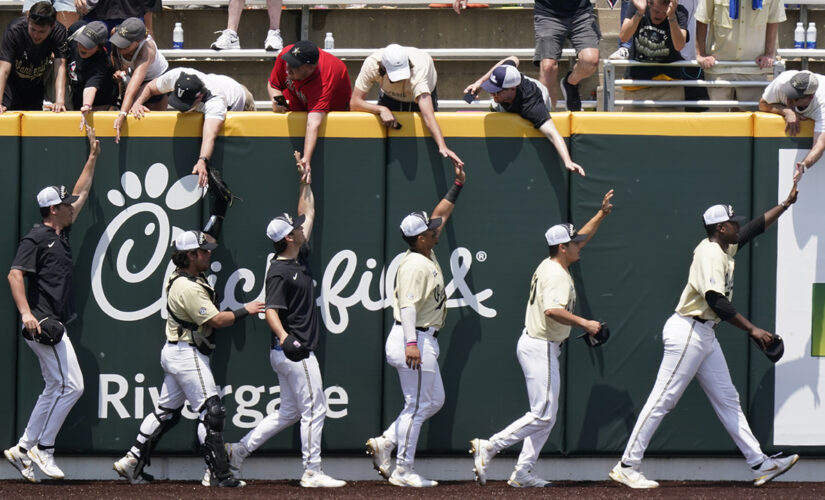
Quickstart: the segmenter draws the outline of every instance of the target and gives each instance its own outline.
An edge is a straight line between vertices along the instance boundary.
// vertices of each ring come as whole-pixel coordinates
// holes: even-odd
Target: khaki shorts
[[[708,92],[710,100],[728,100],[751,101],[759,101],[764,91],[764,87],[708,87]],[[710,81],[715,80],[744,81],[768,81],[772,79],[771,75],[766,73],[747,74],[743,73],[724,73],[710,74],[705,71],[705,78]]]
[[[624,90],[624,98],[630,100],[685,100],[684,87],[647,87],[636,90]],[[625,106],[619,111],[648,112],[679,112],[684,111],[684,107],[658,107],[636,106]]]

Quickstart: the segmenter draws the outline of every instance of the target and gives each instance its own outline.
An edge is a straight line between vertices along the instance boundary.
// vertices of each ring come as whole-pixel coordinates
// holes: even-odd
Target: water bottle
[[[805,48],[805,29],[802,22],[798,22],[795,29],[794,34],[794,48],[801,49]]]
[[[335,44],[332,32],[327,32],[324,41],[324,50],[330,50],[334,49],[334,44]]]
[[[173,31],[173,37],[172,35],[173,43],[173,49],[183,49],[184,45],[184,33],[181,22],[176,22]]]
[[[809,22],[808,27],[806,33],[806,49],[815,49],[816,45],[817,31],[814,22]]]

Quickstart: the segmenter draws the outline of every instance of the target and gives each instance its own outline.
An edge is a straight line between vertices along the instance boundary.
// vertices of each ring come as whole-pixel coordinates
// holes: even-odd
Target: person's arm
[[[254,301],[246,304],[241,308],[234,311],[223,311],[214,316],[209,320],[206,323],[213,328],[217,329],[230,326],[240,319],[241,319],[247,316],[264,312],[264,303],[259,301]]]
[[[645,0],[632,0],[631,4],[629,8],[633,12],[627,11],[627,17],[622,22],[619,34],[620,42],[627,42],[632,38],[644,16],[646,9],[646,4]]]
[[[202,142],[199,157],[193,168],[191,174],[198,174],[198,182],[199,186],[203,187],[207,185],[208,180],[207,167],[214,151],[215,142],[221,127],[225,121],[213,118],[204,118],[204,123],[202,131]]]
[[[294,154],[296,160],[299,176],[299,182],[300,182],[297,214],[306,216],[303,225],[303,231],[306,239],[308,242],[313,228],[315,212],[315,206],[314,195],[310,184],[307,180],[307,174],[304,168],[300,152],[295,151]]]
[[[151,111],[143,104],[152,97],[162,93],[158,86],[158,79],[155,79],[146,84],[136,98],[131,108],[131,112],[136,119],[141,119],[145,114]]]
[[[22,322],[27,331],[31,334],[35,332],[40,332],[40,327],[38,321],[31,313],[30,307],[26,297],[23,271],[19,269],[12,269],[9,274],[8,278],[12,296],[16,306],[21,316]]]
[[[378,115],[383,125],[388,127],[395,128],[397,122],[396,118],[390,110],[385,106],[383,106],[366,101],[367,92],[366,92],[357,88],[353,88],[350,104],[350,111],[363,111]]]
[[[307,183],[311,183],[311,159],[317,143],[318,131],[323,120],[326,115],[326,112],[308,112],[303,154],[301,161],[304,171],[304,176]]]
[[[740,329],[745,331],[761,345],[763,349],[772,341],[773,335],[769,332],[753,325],[750,321],[737,311],[730,301],[723,295],[716,291],[711,290],[705,293],[705,298],[709,306],[721,320],[726,321]]]
[[[766,25],[765,44],[765,48],[764,53],[757,57],[755,61],[759,66],[760,68],[765,69],[772,67],[775,60],[777,35],[779,23],[769,23]]]
[[[72,221],[75,222],[80,212],[87,200],[95,172],[96,162],[100,152],[100,141],[96,139],[94,127],[87,127],[87,132],[90,148],[90,152],[88,158],[80,175],[77,180],[72,192],[72,194],[79,197],[72,205],[74,209]]]
[[[586,239],[582,241],[580,247],[585,247],[595,234],[604,218],[611,213],[613,206],[611,202],[614,192],[613,188],[604,195],[600,209],[597,212],[579,231],[579,233],[587,235]]]
[[[7,61],[0,61],[0,100],[4,94],[5,89],[11,70],[11,63]],[[5,113],[8,109],[0,103],[0,114]]]
[[[825,149],[825,134],[815,131],[813,139],[813,146],[812,148],[802,161],[796,164],[796,170],[794,176],[794,182],[798,182],[802,175],[807,169],[812,167],[821,157]]]
[[[471,93],[476,96],[480,93],[480,87],[483,82],[489,79],[494,69],[499,66],[503,64],[507,61],[512,61],[517,68],[520,60],[515,56],[508,56],[495,64],[481,77],[474,82],[469,85],[464,89],[464,93]]]
[[[422,118],[438,148],[440,153],[444,158],[448,158],[453,162],[454,166],[464,166],[463,161],[451,150],[447,146],[440,128],[434,114],[434,109],[431,94],[426,93],[418,96],[416,100],[419,107]]]
[[[704,69],[712,68],[716,63],[716,58],[712,55],[707,55],[706,46],[706,41],[708,30],[708,25],[697,20],[695,28],[696,38],[695,42],[696,44],[696,62]]]
[[[97,87],[84,87],[82,94],[82,104],[79,110],[81,114],[80,130],[86,130],[87,124],[87,114],[92,110],[97,91]]]
[[[65,102],[66,76],[66,60],[63,58],[54,58],[54,67],[56,68],[55,87],[55,101],[52,110],[57,113],[66,111]]]
[[[457,198],[466,180],[466,174],[462,166],[455,165],[455,180],[453,185],[432,211],[431,218],[436,218],[440,217],[442,221],[441,225],[435,229],[438,236],[445,226],[451,214],[454,209]]]
[[[668,7],[667,14],[668,25],[670,30],[672,43],[677,51],[681,51],[684,47],[687,41],[687,30],[681,27],[677,16],[678,0],[671,0]]]
[[[801,117],[797,112],[790,107],[786,106],[779,102],[773,103],[767,102],[763,96],[759,102],[759,111],[781,115],[785,121],[785,132],[791,136],[795,136],[799,133]]]
[[[551,308],[545,310],[545,315],[555,321],[564,325],[580,327],[590,335],[594,335],[600,330],[600,324],[598,321],[585,319],[570,312],[563,308]]]
[[[567,169],[571,171],[576,172],[582,176],[585,176],[585,172],[581,166],[571,160],[567,146],[563,138],[559,133],[552,120],[549,118],[538,128],[551,142],[554,146]]]
[[[462,9],[466,9],[468,1],[466,0],[454,0],[453,3],[453,7],[454,11],[458,14],[460,14]]]
[[[280,343],[283,344],[288,334],[284,328],[279,316],[277,309],[267,308],[265,312],[265,317],[267,324],[271,330],[278,338]]]
[[[765,212],[764,217],[765,221],[764,226],[766,230],[769,227],[793,204],[797,201],[798,195],[797,183],[794,182],[790,191],[786,198],[781,203]]]

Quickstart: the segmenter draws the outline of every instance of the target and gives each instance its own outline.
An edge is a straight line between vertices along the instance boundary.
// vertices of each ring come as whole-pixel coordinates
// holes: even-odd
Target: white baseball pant
[[[270,353],[270,362],[273,369],[277,374],[280,385],[280,405],[276,411],[268,415],[240,441],[251,453],[280,431],[292,425],[300,419],[303,466],[305,470],[321,471],[321,438],[327,407],[319,365],[315,353],[310,353],[309,357],[299,362],[288,360],[282,350],[274,349]]]
[[[673,314],[667,321],[663,330],[664,354],[654,386],[638,418],[623,455],[622,462],[633,467],[639,466],[651,439],[664,417],[677,403],[694,376],[708,397],[717,416],[744,456],[749,466],[757,466],[766,459],[757,440],[752,433],[741,407],[738,393],[732,382],[725,358],[714,332],[712,323],[703,323],[692,318]]]
[[[561,343],[548,341],[531,337],[524,330],[517,343],[517,356],[525,377],[530,407],[528,412],[501,431],[492,436],[489,440],[497,452],[523,440],[524,444],[516,465],[516,470],[533,470],[540,453],[556,421],[556,416],[559,404],[560,378],[558,358],[560,354]]]
[[[421,427],[425,421],[440,410],[445,400],[445,393],[437,360],[440,352],[437,340],[433,335],[435,328],[430,328],[425,331],[417,331],[417,341],[422,363],[418,370],[410,369],[406,364],[405,344],[402,326],[397,324],[391,330],[385,345],[385,352],[388,363],[398,370],[401,387],[404,397],[404,406],[398,417],[382,435],[397,445],[397,466],[408,468],[414,464],[415,454]]]

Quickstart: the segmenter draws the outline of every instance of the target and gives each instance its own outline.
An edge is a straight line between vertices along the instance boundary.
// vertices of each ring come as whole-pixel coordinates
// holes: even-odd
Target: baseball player
[[[172,260],[177,269],[168,277],[166,286],[168,315],[165,328],[166,340],[161,352],[161,365],[165,374],[156,410],[144,418],[135,443],[125,456],[114,463],[113,470],[133,484],[141,483],[150,478],[142,469],[150,463],[150,455],[161,437],[178,422],[184,402],[188,401],[193,409],[200,412],[198,434],[201,450],[211,474],[215,476],[219,487],[237,487],[245,485],[233,476],[230,470],[222,433],[224,428],[225,412],[210,367],[210,355],[214,347],[214,329],[228,327],[246,316],[263,312],[263,303],[253,301],[236,310],[219,312],[216,293],[204,274],[208,270],[212,251],[217,245],[212,237],[200,231],[185,231],[174,239]]]
[[[300,481],[302,487],[313,488],[342,487],[346,482],[328,476],[321,469],[321,440],[326,411],[326,400],[319,365],[314,353],[321,336],[320,315],[315,300],[315,290],[309,266],[309,240],[313,227],[315,212],[314,194],[308,181],[307,172],[302,165],[300,153],[295,152],[301,182],[296,218],[285,213],[272,219],[266,228],[266,234],[274,243],[275,255],[270,264],[266,279],[266,320],[272,332],[271,341],[270,362],[280,381],[281,399],[279,409],[268,415],[238,442],[227,445],[230,463],[233,471],[239,471],[244,459],[274,435],[300,420],[302,451],[304,472]]]
[[[29,482],[38,482],[31,463],[36,464],[45,475],[54,479],[62,479],[64,474],[54,461],[54,445],[56,437],[69,412],[83,393],[84,385],[82,374],[73,346],[64,326],[76,317],[71,290],[73,265],[69,237],[72,226],[88,198],[100,149],[94,129],[86,127],[91,152],[70,196],[64,186],[47,186],[36,195],[43,223],[36,225],[21,239],[8,276],[12,296],[22,320],[22,334],[26,343],[38,358],[45,386],[35,405],[23,434],[16,445],[4,450],[5,457]],[[48,332],[45,327],[48,321],[56,325],[56,331]]]
[[[612,211],[613,189],[604,195],[600,209],[578,233],[571,224],[557,224],[546,230],[545,237],[549,250],[549,257],[541,262],[532,276],[529,296],[525,316],[525,326],[517,344],[517,355],[526,379],[530,411],[487,440],[476,438],[470,441],[476,479],[483,486],[486,482],[486,474],[489,463],[499,451],[523,440],[524,444],[515,468],[508,481],[509,485],[515,487],[544,487],[552,484],[533,473],[540,452],[555,423],[559,402],[560,380],[558,359],[562,344],[568,337],[573,326],[581,327],[587,334],[594,335],[599,331],[601,323],[573,314],[577,294],[568,268],[580,259],[580,251],[595,234],[604,218]]]
[[[734,257],[738,250],[764,231],[797,200],[797,187],[795,182],[788,197],[778,205],[741,227],[738,222],[745,218],[735,215],[731,205],[713,205],[704,212],[703,221],[707,235],[694,250],[688,280],[674,313],[666,322],[663,329],[664,354],[654,386],[637,420],[621,460],[609,473],[610,478],[633,488],[656,488],[658,483],[645,477],[639,468],[649,442],[664,417],[677,403],[692,379],[696,377],[722,423],[744,456],[754,475],[754,486],[761,486],[790,469],[798,460],[798,455],[783,457],[766,457],[752,432],[740,405],[738,393],[732,382],[724,356],[713,329],[723,320],[743,330],[764,348],[773,340],[772,334],[754,325],[732,306]]]
[[[393,304],[394,324],[384,345],[387,362],[398,370],[401,387],[404,397],[404,406],[398,417],[381,435],[366,441],[367,453],[372,455],[375,469],[393,485],[405,487],[432,487],[439,483],[422,477],[415,472],[414,461],[418,437],[422,424],[443,406],[445,395],[438,363],[439,349],[437,337],[446,317],[446,298],[443,274],[433,251],[443,228],[452,213],[466,177],[462,166],[455,165],[455,183],[434,209],[431,218],[423,211],[411,213],[402,220],[400,227],[403,239],[410,246],[398,266]],[[392,450],[398,446],[396,469],[390,474]]]

